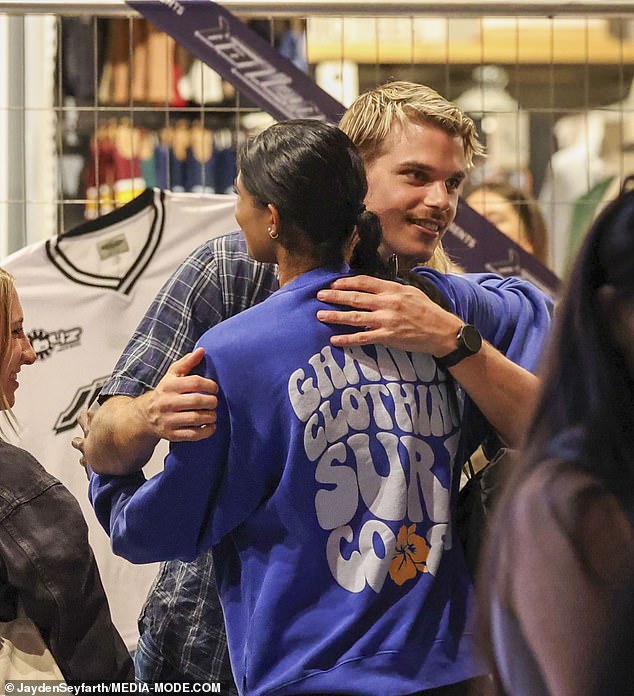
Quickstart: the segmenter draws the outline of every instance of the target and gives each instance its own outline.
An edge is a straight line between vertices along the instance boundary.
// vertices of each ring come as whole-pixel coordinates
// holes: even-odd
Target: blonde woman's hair
[[[0,366],[5,365],[9,357],[9,353],[11,340],[11,317],[13,301],[15,289],[14,279],[12,275],[4,269],[0,268]],[[11,430],[16,431],[16,421],[11,409],[5,393],[0,388],[0,408]],[[0,436],[4,436],[4,432],[0,424]]]
[[[453,137],[461,137],[468,168],[472,166],[475,155],[484,155],[484,148],[479,140],[474,122],[455,104],[449,101],[430,87],[405,81],[394,81],[383,84],[360,95],[343,114],[339,126],[350,138],[358,148],[366,167],[383,153],[383,145],[396,123],[402,124],[409,121],[428,124],[440,128]],[[461,272],[448,256],[439,243],[433,255],[425,265],[442,272]]]

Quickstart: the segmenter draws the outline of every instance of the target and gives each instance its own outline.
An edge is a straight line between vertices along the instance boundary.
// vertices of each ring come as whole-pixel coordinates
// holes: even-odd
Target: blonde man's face
[[[456,215],[458,200],[463,188],[467,165],[462,139],[432,125],[408,121],[395,125],[382,147],[382,153],[366,167],[369,190],[366,199],[366,207],[379,215],[383,229],[382,253],[386,256],[396,253],[403,268],[428,261]]]

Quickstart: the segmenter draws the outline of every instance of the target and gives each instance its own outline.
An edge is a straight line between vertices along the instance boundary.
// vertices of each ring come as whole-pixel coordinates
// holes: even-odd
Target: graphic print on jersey
[[[34,455],[44,467],[67,487],[80,504],[89,529],[89,535],[115,623],[130,650],[135,648],[138,638],[137,618],[158,568],[156,564],[136,567],[111,553],[110,542],[96,518],[88,500],[86,474],[71,443],[82,432],[76,421],[79,412],[93,401],[156,294],[186,256],[203,243],[235,229],[233,196],[178,194],[150,188],[134,201],[100,218],[83,223],[75,229],[21,249],[5,259],[2,265],[14,275],[24,312],[25,326],[38,358],[35,364],[20,373],[20,389],[14,410],[21,432],[11,440]],[[152,473],[160,471],[168,447],[161,442],[147,468]]]
[[[59,414],[54,427],[55,434],[59,434],[75,427],[78,423],[78,416],[81,411],[89,408],[97,398],[102,387],[109,378],[109,374],[95,379],[90,384],[79,387],[72,398],[70,404]]]
[[[69,329],[58,329],[54,330],[36,329],[29,331],[27,335],[39,360],[45,359],[51,356],[53,352],[79,346],[81,341],[82,328],[78,327],[74,327]]]

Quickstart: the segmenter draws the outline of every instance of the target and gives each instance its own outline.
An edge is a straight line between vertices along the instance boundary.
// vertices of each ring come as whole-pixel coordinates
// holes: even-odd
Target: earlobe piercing
[[[271,239],[276,239],[279,237],[279,233],[275,231],[273,226],[268,226],[267,231]]]

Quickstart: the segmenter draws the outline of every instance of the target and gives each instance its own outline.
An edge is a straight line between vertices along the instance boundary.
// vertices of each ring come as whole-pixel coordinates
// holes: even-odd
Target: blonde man
[[[459,196],[474,154],[481,152],[473,122],[454,105],[432,90],[409,82],[391,82],[358,97],[340,122],[364,156],[369,187],[366,207],[379,213],[383,229],[382,254],[396,257],[400,268],[429,263],[437,268],[425,272],[457,311],[456,284],[463,283],[460,296],[473,296],[473,313],[467,307],[461,316],[441,308],[416,288],[364,276],[338,281],[319,298],[352,307],[353,311],[324,310],[317,315],[321,321],[359,326],[360,332],[334,337],[335,347],[375,343],[434,355],[470,395],[464,409],[466,439],[459,452],[454,448],[451,467],[458,466],[464,452],[475,448],[485,431],[470,400],[474,401],[505,440],[514,441],[520,436],[537,388],[537,380],[531,373],[549,324],[550,301],[529,285],[516,281],[448,276],[440,240],[455,217]],[[104,388],[86,440],[76,443],[95,472],[121,474],[136,471],[149,459],[159,439],[196,441],[214,434],[217,384],[191,374],[201,358],[201,352],[187,353],[207,328],[267,297],[278,287],[274,268],[250,261],[242,237],[235,233],[204,244],[187,259],[157,296]],[[137,654],[137,677],[148,681],[200,679],[230,681],[222,634],[222,618],[214,585],[209,554],[190,564],[166,563],[140,620],[142,633]],[[463,694],[481,670],[467,646],[452,668],[429,673],[430,694]],[[492,309],[487,298],[501,298],[510,311],[500,313],[500,331],[484,337],[502,343],[511,360],[482,338],[468,320]],[[460,573],[461,608],[468,605],[469,582],[463,569]],[[464,623],[454,630],[456,645],[463,639]],[[170,355],[186,355],[172,364]]]
[[[369,176],[377,160],[393,147],[394,142],[409,124],[429,125],[438,129],[462,142],[465,165],[469,170],[473,165],[474,156],[484,154],[483,145],[479,142],[474,122],[461,109],[428,86],[404,81],[396,81],[382,85],[359,96],[344,113],[339,126],[353,141],[363,157]],[[439,240],[430,258],[419,258],[412,260],[444,272],[452,271],[457,267],[445,253]],[[367,204],[370,209],[385,207],[380,195],[369,194]],[[382,220],[385,235],[386,221]],[[373,196],[376,204],[372,208]]]

